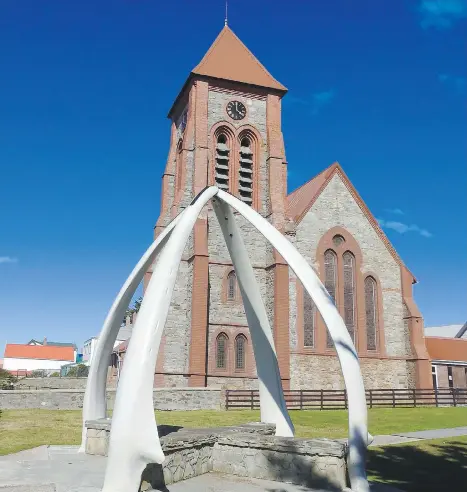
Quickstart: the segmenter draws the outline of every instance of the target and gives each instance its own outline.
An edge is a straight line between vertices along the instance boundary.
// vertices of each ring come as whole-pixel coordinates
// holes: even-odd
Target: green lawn
[[[0,419],[0,455],[6,454],[45,444],[79,444],[81,432],[81,411],[39,410],[3,410]],[[467,423],[467,408],[459,407],[455,408],[418,408],[396,409],[369,409],[369,430],[373,435],[461,426]],[[237,411],[205,411],[155,412],[158,424],[169,424],[187,427],[208,427],[223,426],[259,420],[259,411],[241,410]],[[347,411],[290,411],[295,425],[297,437],[347,437]]]

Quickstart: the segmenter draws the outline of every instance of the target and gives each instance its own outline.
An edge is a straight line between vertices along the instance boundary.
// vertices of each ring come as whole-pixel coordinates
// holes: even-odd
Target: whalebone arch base
[[[167,317],[178,268],[188,238],[199,214],[206,203],[211,199],[236,271],[251,335],[257,368],[260,393],[261,421],[276,424],[276,434],[280,436],[293,436],[293,427],[285,405],[271,329],[250,261],[231,208],[235,209],[261,233],[288,263],[311,296],[324,319],[334,341],[348,391],[349,413],[349,451],[348,462],[350,482],[354,491],[368,491],[365,469],[365,452],[368,439],[365,395],[356,352],[343,321],[320,281],[306,261],[281,233],[256,212],[236,198],[214,187],[209,187],[199,194],[192,202],[163,232],[148,250],[133,271],[117,297],[104,324],[96,352],[99,356],[99,363],[91,367],[83,410],[83,421],[105,417],[105,376],[102,369],[107,362],[124,312],[139,282],[156,255],[160,255],[145,295],[127,352],[125,369],[122,373],[115,403],[108,461],[103,492],[120,492],[137,491],[142,471],[148,463],[163,463],[164,457],[159,438],[152,404],[153,376],[163,328]]]

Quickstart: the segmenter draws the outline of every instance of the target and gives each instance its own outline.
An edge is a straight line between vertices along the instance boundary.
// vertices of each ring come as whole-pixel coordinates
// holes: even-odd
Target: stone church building
[[[283,233],[312,265],[336,303],[357,348],[366,388],[432,388],[431,367],[423,336],[423,319],[413,299],[412,286],[416,280],[401,259],[339,164],[334,162],[296,190],[287,191],[287,163],[281,126],[281,102],[287,91],[266,69],[226,25],[198,65],[192,70],[169,112],[171,131],[168,159],[162,179],[162,199],[160,216],[155,227],[155,236],[207,185],[214,185],[233,194],[257,211]],[[157,363],[155,381],[158,386],[220,386],[230,388],[255,388],[257,384],[254,356],[242,301],[230,258],[211,206],[207,206],[197,221],[183,256]],[[274,335],[284,389],[342,389],[344,384],[336,354],[323,322],[312,301],[285,262],[260,234],[241,217],[237,216],[269,316]],[[151,276],[151,268],[145,278],[146,286]]]

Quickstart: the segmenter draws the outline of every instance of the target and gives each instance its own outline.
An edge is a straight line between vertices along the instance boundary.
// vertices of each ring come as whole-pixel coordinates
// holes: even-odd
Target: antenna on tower
[[[225,26],[229,25],[228,24],[228,0],[226,0],[225,3]]]

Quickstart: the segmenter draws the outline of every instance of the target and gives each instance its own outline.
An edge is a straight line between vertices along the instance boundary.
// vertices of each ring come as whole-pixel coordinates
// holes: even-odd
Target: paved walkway
[[[382,446],[386,445],[397,444],[430,439],[447,438],[467,435],[467,427],[458,427],[456,428],[440,429],[396,434],[390,435],[384,435],[374,436],[374,440],[370,446]]]
[[[0,492],[101,492],[106,461],[105,457],[77,454],[78,446],[42,446],[6,456],[0,456]],[[325,491],[288,484],[269,481],[220,475],[212,473],[167,486],[162,492],[321,492]],[[467,427],[396,434],[388,436],[375,436],[372,446],[376,446],[440,438],[454,437],[467,435]],[[372,492],[395,492],[395,489],[377,485],[371,485]]]

